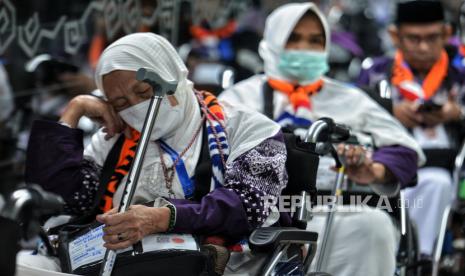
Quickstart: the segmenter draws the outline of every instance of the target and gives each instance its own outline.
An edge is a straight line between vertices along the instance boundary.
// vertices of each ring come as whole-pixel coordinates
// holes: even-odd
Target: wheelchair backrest
[[[285,141],[287,152],[286,168],[288,173],[288,183],[285,189],[283,190],[282,195],[300,195],[303,190],[309,193],[312,197],[316,196],[316,180],[319,161],[319,157],[315,152],[315,145],[308,143],[302,143],[300,139],[292,133],[284,132]]]

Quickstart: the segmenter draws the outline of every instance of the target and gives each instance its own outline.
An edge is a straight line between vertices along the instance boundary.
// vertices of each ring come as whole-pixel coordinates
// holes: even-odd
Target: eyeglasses
[[[435,33],[437,34],[432,34],[424,36],[409,34],[399,36],[401,40],[412,45],[419,45],[423,41],[429,45],[433,45],[437,44],[441,41],[443,37],[443,33]]]

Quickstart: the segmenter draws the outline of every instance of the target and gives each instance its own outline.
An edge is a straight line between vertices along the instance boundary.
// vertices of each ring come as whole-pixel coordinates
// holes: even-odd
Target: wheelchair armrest
[[[316,242],[318,238],[318,233],[300,229],[291,227],[262,227],[264,228],[259,228],[253,231],[249,238],[249,245],[252,250],[261,252],[271,250],[275,248],[279,243],[289,242],[294,243],[299,243],[306,244],[312,242]]]

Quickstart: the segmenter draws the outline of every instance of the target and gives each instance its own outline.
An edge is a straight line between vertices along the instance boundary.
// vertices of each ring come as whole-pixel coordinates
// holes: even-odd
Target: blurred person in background
[[[261,2],[253,0],[250,4],[245,1],[226,1],[217,0],[213,1],[195,1],[192,5],[193,14],[197,15],[192,20],[189,28],[191,37],[189,44],[190,52],[186,63],[194,65],[193,67],[189,67],[192,77],[196,77],[196,70],[195,66],[200,65],[200,70],[204,70],[204,64],[210,64],[209,67],[213,68],[212,63],[221,66],[227,66],[234,69],[234,79],[238,81],[242,80],[262,70],[262,62],[258,55],[258,45],[260,41],[263,30],[265,15]],[[202,79],[194,80],[197,85],[202,84]]]
[[[328,12],[328,19],[331,29],[331,38],[332,46],[330,50],[329,57],[330,68],[328,76],[341,81],[352,82],[357,78],[361,68],[362,59],[366,56],[377,56],[382,55],[384,51],[384,47],[382,39],[384,32],[385,20],[389,17],[392,4],[392,1],[375,1],[357,0],[353,1],[343,0],[331,1],[331,6]]]
[[[358,85],[367,89],[375,98],[409,130],[425,152],[427,159],[426,166],[418,171],[418,186],[406,190],[406,198],[411,202],[422,200],[422,207],[410,205],[409,212],[418,227],[421,253],[427,258],[432,254],[435,241],[438,235],[443,212],[453,197],[451,172],[454,160],[463,137],[464,100],[465,84],[464,86],[465,75],[455,68],[445,50],[445,46],[451,34],[451,27],[445,22],[444,11],[440,2],[430,1],[412,1],[398,4],[395,25],[390,27],[390,34],[397,49],[394,57],[383,57],[366,64],[359,77]]]
[[[330,30],[325,17],[313,3],[292,3],[280,7],[268,16],[263,39],[260,44],[259,52],[264,61],[265,74],[258,74],[238,83],[219,95],[221,100],[261,112],[279,123],[282,127],[293,130],[296,135],[305,134],[309,126],[316,120],[323,117],[333,118],[335,122],[344,124],[352,128],[353,134],[371,133],[376,148],[372,156],[361,146],[338,145],[339,154],[347,159],[347,176],[352,180],[365,186],[369,185],[379,193],[393,195],[402,187],[409,186],[417,171],[417,162],[422,163],[423,156],[420,148],[396,120],[360,90],[346,84],[324,76],[328,69],[328,62],[327,58],[330,47]],[[346,206],[339,206],[331,238],[328,242],[327,254],[322,266],[322,271],[335,275],[393,275],[396,267],[396,253],[399,236],[391,217],[385,212],[368,206],[359,212],[347,212]],[[331,163],[320,161],[317,182],[317,188],[321,190],[329,190],[336,176],[330,172]],[[326,217],[326,213],[313,211],[314,216],[307,229],[321,233]],[[364,251],[363,256],[352,253]],[[363,135],[357,135],[361,140]]]

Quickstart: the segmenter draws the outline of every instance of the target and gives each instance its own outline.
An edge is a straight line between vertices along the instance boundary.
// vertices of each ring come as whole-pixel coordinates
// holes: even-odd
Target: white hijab
[[[314,121],[322,117],[331,117],[335,122],[348,125],[362,143],[370,143],[372,137],[375,146],[379,147],[395,145],[400,145],[414,150],[418,156],[418,164],[422,165],[425,161],[425,156],[417,142],[411,137],[403,126],[361,90],[347,84],[341,83],[323,76],[324,84],[322,90],[311,98],[312,108],[304,117]],[[311,3],[293,3],[281,6],[269,15],[266,21],[264,37],[260,44],[259,52],[265,63],[265,76],[257,75],[239,83],[222,93],[220,98],[231,103],[241,105],[258,111],[263,112],[264,100],[262,87],[265,81],[270,78],[275,78],[289,81],[278,71],[279,55],[283,50],[290,34],[299,20],[308,10],[312,10],[319,18],[324,29],[326,40],[325,51],[329,52],[330,42],[330,31],[326,19],[317,7]],[[292,109],[288,96],[275,90],[273,99],[274,111],[274,118],[278,118],[284,111]],[[366,133],[372,134],[370,138]]]
[[[259,53],[264,61],[264,67],[265,75],[269,78],[291,81],[281,73],[278,68],[279,61],[279,57],[284,48],[289,36],[296,25],[303,15],[309,10],[314,12],[321,21],[325,34],[325,52],[329,53],[330,43],[330,29],[327,21],[325,17],[314,3],[292,3],[281,6],[274,11],[267,17],[263,38],[259,46]]]
[[[179,103],[180,112],[174,112],[165,98],[155,125],[159,129],[161,138],[172,148],[179,153],[186,147],[191,140],[201,121],[201,116],[199,106],[193,90],[193,84],[187,78],[188,71],[175,49],[164,37],[151,33],[137,33],[123,37],[107,47],[100,58],[96,71],[95,77],[98,88],[105,94],[102,84],[102,76],[116,70],[136,71],[142,67],[155,71],[166,80],[177,80],[178,84],[175,96]],[[278,132],[280,127],[259,114],[232,108],[226,105],[224,109],[226,120],[226,129],[230,146],[229,163],[242,154]],[[149,201],[161,196],[168,196],[168,191],[165,186],[160,158],[155,143],[149,143],[145,157],[139,183],[134,198],[134,203]],[[114,137],[108,141],[104,141],[104,132],[100,131],[93,136],[91,144],[85,150],[85,156],[92,158],[99,165],[103,164],[109,151],[118,138]],[[192,177],[200,154],[202,143],[201,135],[199,135],[192,146],[182,158],[189,176]],[[184,198],[184,193],[179,179],[175,176],[172,187],[176,198]],[[120,183],[113,200],[115,205],[118,204],[126,178]],[[172,164],[172,158],[166,152],[163,157],[168,167]]]

